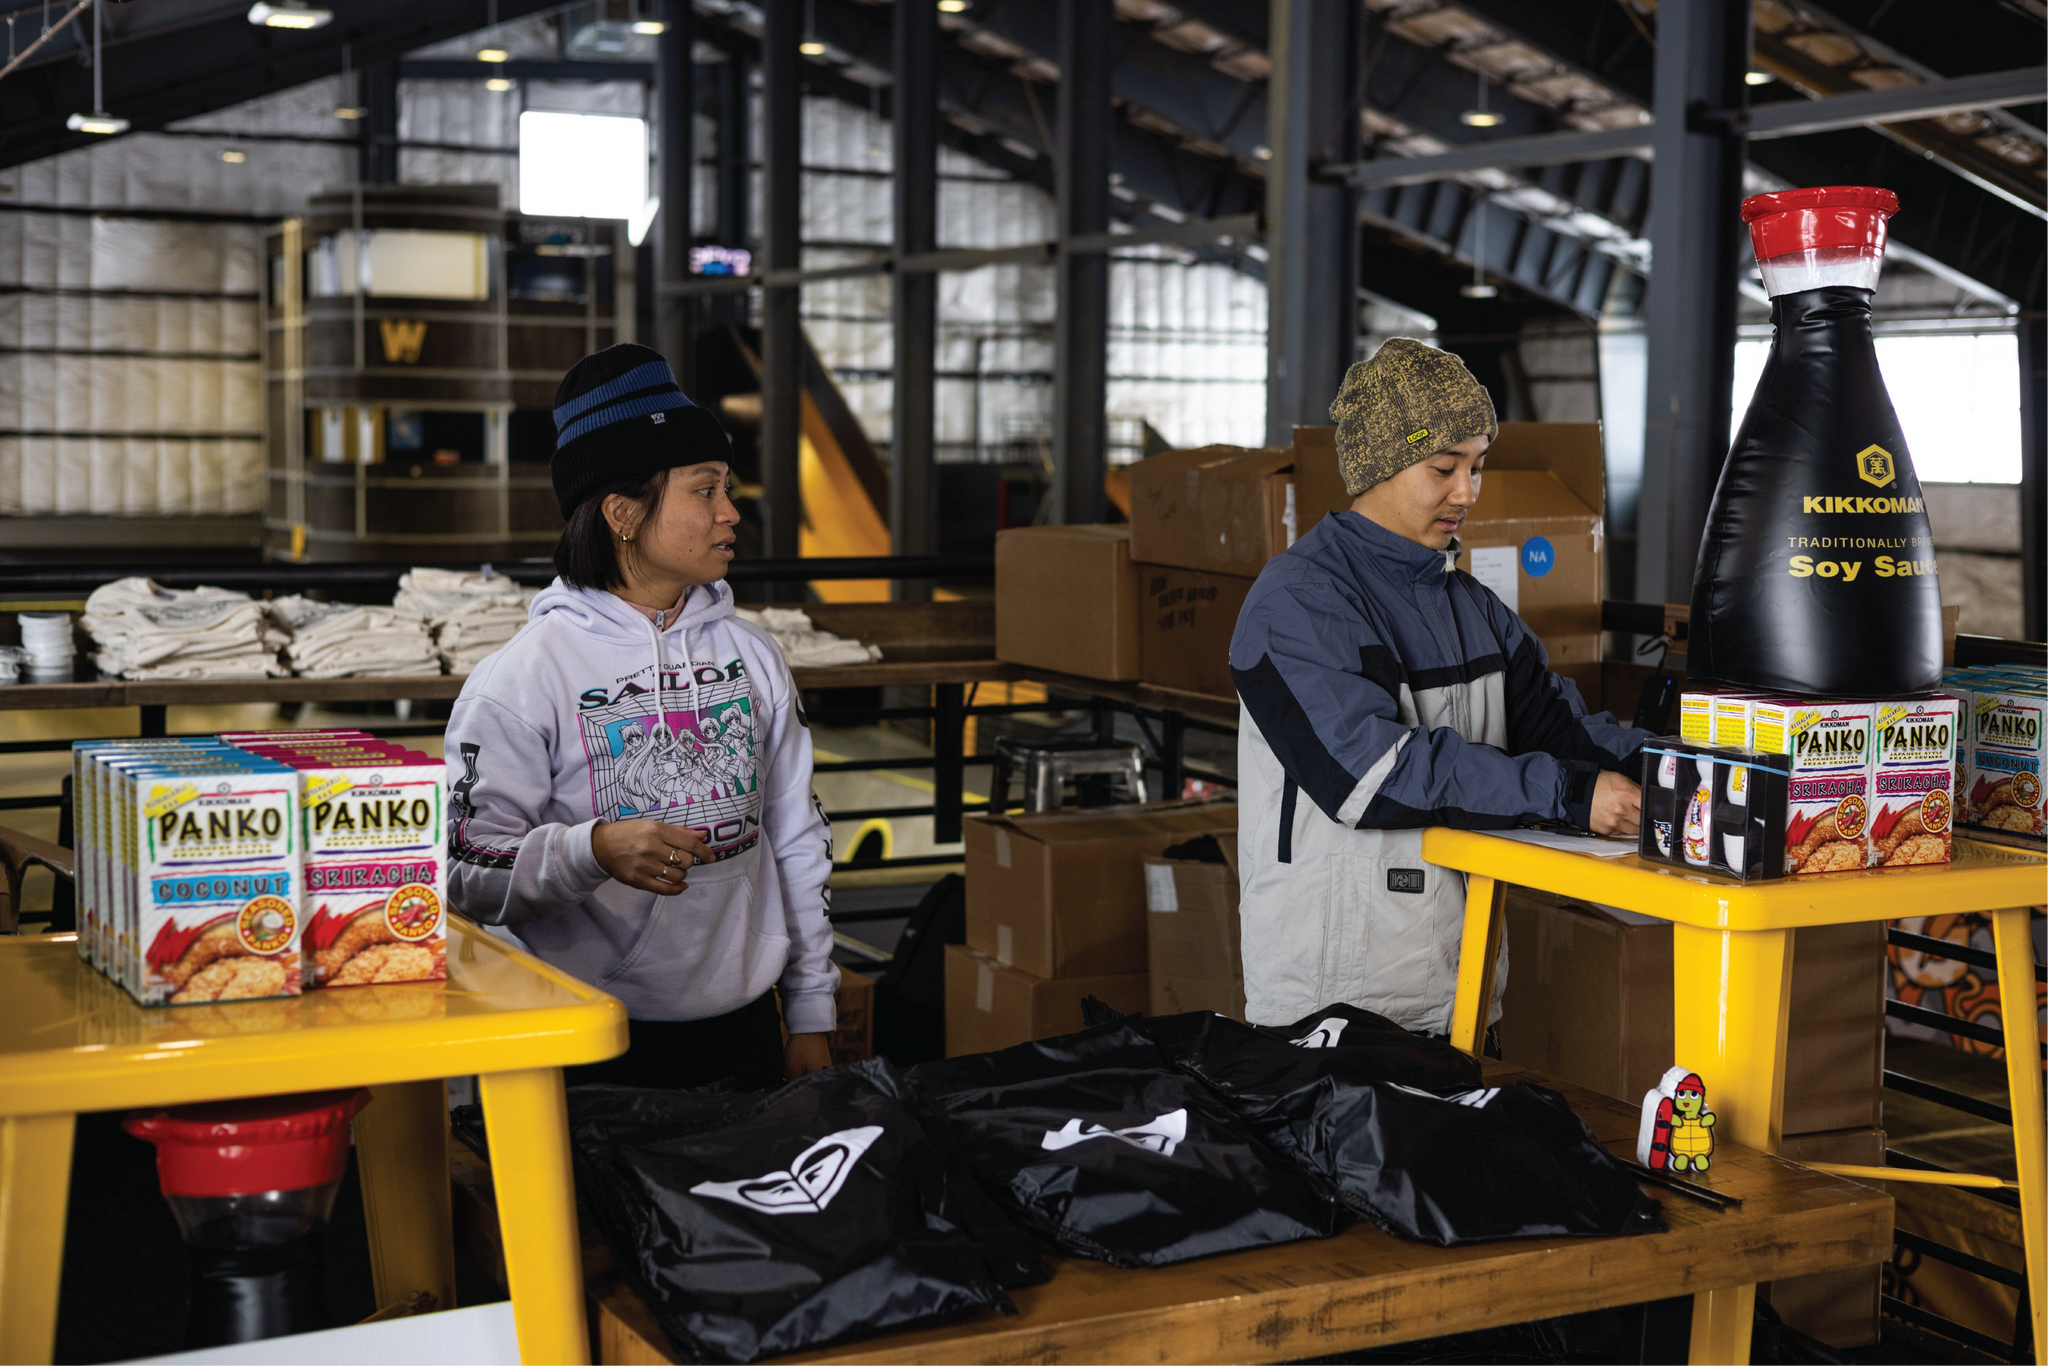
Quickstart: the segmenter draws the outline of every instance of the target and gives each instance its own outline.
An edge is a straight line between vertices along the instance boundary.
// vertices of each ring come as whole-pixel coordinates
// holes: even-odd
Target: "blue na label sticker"
[[[1524,542],[1521,548],[1521,565],[1523,572],[1533,577],[1545,577],[1555,565],[1555,551],[1552,543],[1542,536],[1534,536]]]

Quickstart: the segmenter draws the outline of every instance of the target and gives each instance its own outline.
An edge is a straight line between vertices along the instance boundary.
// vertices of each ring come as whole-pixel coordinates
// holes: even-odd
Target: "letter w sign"
[[[414,364],[420,360],[427,327],[426,321],[383,319],[378,323],[384,359],[387,363]]]

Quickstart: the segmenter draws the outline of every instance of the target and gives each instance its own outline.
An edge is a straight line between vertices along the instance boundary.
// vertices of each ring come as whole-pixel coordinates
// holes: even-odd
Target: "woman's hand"
[[[646,818],[597,824],[591,832],[592,854],[607,874],[626,885],[661,895],[675,895],[687,889],[687,872],[698,864],[713,861],[707,845],[695,831]]]
[[[832,1065],[827,1033],[792,1033],[785,1047],[785,1072],[787,1080],[793,1081],[811,1073],[822,1070]]]

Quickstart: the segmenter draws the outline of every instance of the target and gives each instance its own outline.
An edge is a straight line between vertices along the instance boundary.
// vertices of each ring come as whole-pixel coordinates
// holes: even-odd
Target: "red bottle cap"
[[[352,1117],[372,1100],[366,1088],[254,1098],[135,1112],[122,1121],[127,1133],[157,1145],[160,1185],[165,1195],[216,1197],[308,1188],[339,1180],[345,1174]]]
[[[1760,261],[1810,249],[1853,248],[1874,257],[1883,255],[1886,239],[1886,220],[1899,209],[1899,201],[1892,191],[1875,187],[1831,186],[1807,188],[1751,196],[1742,202],[1741,217],[1750,228],[1756,258]]]

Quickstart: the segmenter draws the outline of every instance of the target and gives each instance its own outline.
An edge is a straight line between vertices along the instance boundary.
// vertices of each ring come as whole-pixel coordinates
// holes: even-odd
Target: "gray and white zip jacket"
[[[1462,932],[1464,877],[1421,861],[1421,830],[1431,826],[1496,830],[1541,817],[1586,825],[1598,771],[1636,772],[1647,732],[1620,726],[1611,715],[1588,716],[1575,685],[1550,671],[1541,643],[1497,596],[1455,565],[1456,551],[1432,551],[1349,511],[1332,514],[1264,568],[1240,612],[1229,659],[1241,702],[1239,772],[1242,939],[1248,1019],[1255,1024],[1284,1024],[1336,1000],[1378,1012],[1415,1031],[1448,1033]],[[1497,1019],[1508,966],[1503,942],[1490,1019]]]

